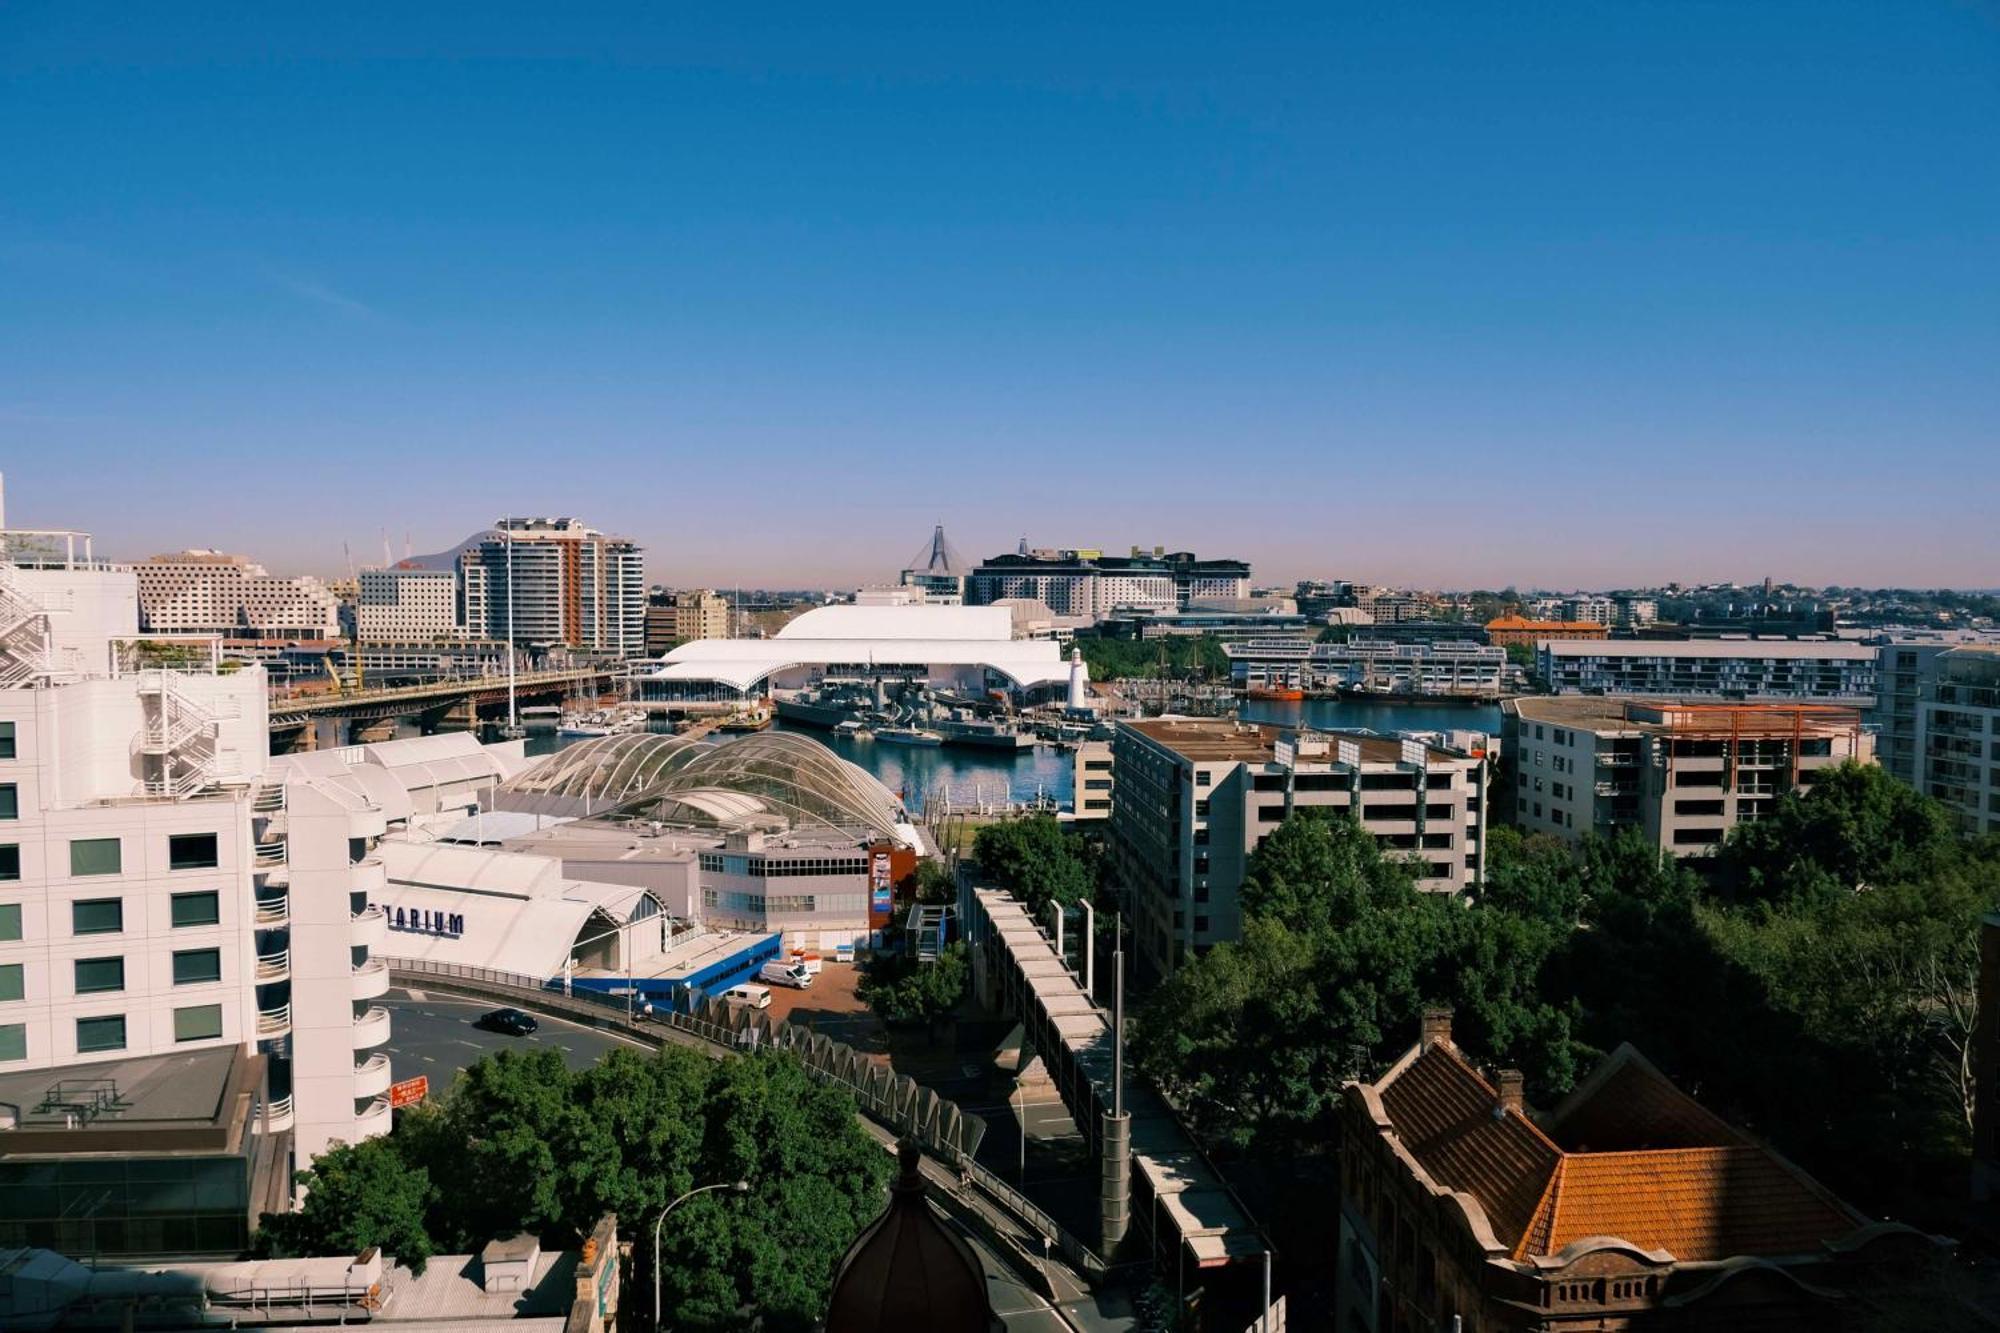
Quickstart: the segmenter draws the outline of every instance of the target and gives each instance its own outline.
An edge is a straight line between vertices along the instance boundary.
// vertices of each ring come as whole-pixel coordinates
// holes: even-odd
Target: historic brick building
[[[1706,1330],[1723,1333],[1872,1328],[1884,1302],[1922,1282],[1946,1256],[1949,1243],[1898,1223],[1869,1221],[1792,1164],[1701,1107],[1627,1045],[1612,1054],[1552,1113],[1537,1116],[1522,1103],[1520,1074],[1502,1070],[1489,1080],[1453,1046],[1449,1011],[1428,1011],[1421,1041],[1376,1082],[1348,1084],[1343,1108],[1343,1193],[1336,1277],[1339,1333],[1541,1333],[1545,1330]]]

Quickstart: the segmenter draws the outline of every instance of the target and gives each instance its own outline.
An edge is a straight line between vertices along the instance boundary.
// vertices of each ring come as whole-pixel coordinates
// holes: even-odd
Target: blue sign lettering
[[[391,909],[384,909],[389,928],[394,931],[425,934],[454,938],[462,936],[464,932],[464,918],[462,914],[425,909],[396,907]]]

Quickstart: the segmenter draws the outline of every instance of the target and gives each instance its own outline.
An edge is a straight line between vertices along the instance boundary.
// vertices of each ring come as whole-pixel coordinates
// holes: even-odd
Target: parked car
[[[475,1023],[478,1028],[514,1036],[525,1036],[538,1031],[538,1020],[532,1015],[518,1009],[509,1007],[491,1011],[481,1016]]]
[[[723,993],[721,998],[728,1003],[745,1005],[756,1010],[770,1007],[772,997],[768,987],[754,984],[745,984],[731,988]]]
[[[774,960],[763,965],[758,975],[758,980],[766,983],[800,989],[810,987],[813,977],[804,962]]]

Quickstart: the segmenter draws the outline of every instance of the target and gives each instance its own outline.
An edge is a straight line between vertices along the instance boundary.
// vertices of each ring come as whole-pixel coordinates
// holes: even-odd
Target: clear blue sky
[[[1271,579],[1314,574],[1429,584],[1591,586],[1673,578],[2000,585],[2000,5],[1987,0],[1358,3],[1281,6],[972,6],[0,4],[0,451],[12,524],[91,527],[117,555],[214,544],[289,570],[338,571],[342,540],[379,559],[381,529],[436,550],[503,512],[570,513],[648,542],[656,580],[832,585],[886,576],[942,521],[968,556],[1013,546],[1160,544],[1249,557]]]

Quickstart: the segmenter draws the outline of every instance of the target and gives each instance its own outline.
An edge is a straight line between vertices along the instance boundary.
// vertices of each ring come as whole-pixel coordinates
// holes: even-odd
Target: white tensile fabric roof
[[[924,605],[894,606],[836,605],[816,608],[799,615],[776,632],[775,638],[790,640],[860,641],[878,639],[933,641],[962,640],[984,642],[1008,642],[1012,636],[1012,612],[1001,607]]]

